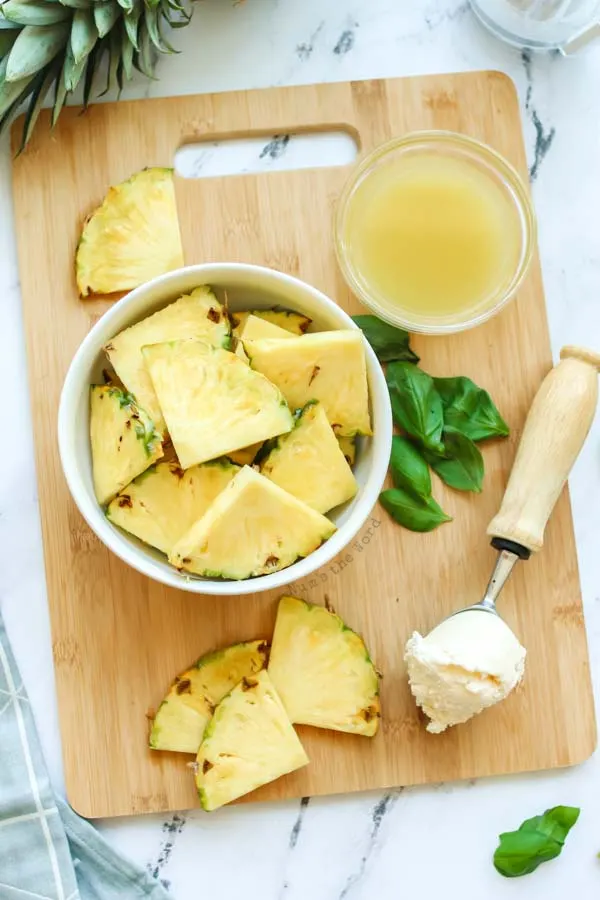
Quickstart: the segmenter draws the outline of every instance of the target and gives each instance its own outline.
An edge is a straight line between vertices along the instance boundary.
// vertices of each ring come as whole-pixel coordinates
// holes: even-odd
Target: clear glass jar
[[[482,23],[497,36],[512,45],[539,51],[559,50],[566,55],[575,52],[591,40],[600,36],[600,0],[470,0],[473,11]]]
[[[334,227],[334,241],[338,264],[349,287],[362,303],[381,319],[410,331],[433,334],[441,334],[465,330],[485,321],[498,312],[515,294],[523,282],[531,261],[536,241],[536,222],[528,187],[508,161],[489,146],[473,138],[457,133],[441,131],[416,132],[384,144],[362,159],[352,172],[340,195],[336,209]],[[485,179],[510,211],[511,221],[514,225],[513,244],[515,249],[510,268],[501,283],[496,284],[475,302],[456,311],[435,311],[419,310],[392,298],[362,263],[362,251],[371,235],[363,230],[368,227],[368,212],[364,216],[365,198],[373,185],[374,196],[382,193],[376,177],[387,167],[410,166],[420,154],[433,158],[433,172],[443,157],[456,161],[483,184]],[[388,231],[381,236],[390,239],[393,254],[399,249],[395,231]],[[443,261],[431,258],[431,265],[443,273]],[[377,227],[388,228],[382,218],[374,218]],[[434,202],[432,220],[437,216]],[[353,227],[353,222],[359,223],[358,230]]]

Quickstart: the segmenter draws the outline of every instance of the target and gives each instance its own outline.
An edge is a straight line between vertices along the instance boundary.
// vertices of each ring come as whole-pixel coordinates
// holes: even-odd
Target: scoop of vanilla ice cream
[[[520,681],[523,675],[526,652],[511,630],[501,618],[493,613],[481,609],[464,611],[445,620],[424,637],[415,631],[407,643],[405,654],[411,690],[417,703],[429,718],[427,730],[432,733],[440,733],[450,726],[465,722],[488,707],[504,699]]]

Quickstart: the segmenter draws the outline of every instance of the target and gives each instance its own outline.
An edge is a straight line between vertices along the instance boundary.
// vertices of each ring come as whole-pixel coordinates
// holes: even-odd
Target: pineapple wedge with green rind
[[[231,353],[200,340],[188,340],[157,344],[143,348],[143,355],[181,466],[185,469],[202,462],[219,457],[290,430],[293,426],[293,418],[279,389]]]
[[[137,405],[132,395],[112,385],[93,385],[90,389],[90,438],[94,489],[98,502],[102,505],[109,503],[115,495],[163,455],[161,436],[155,429],[152,421],[145,411]]]
[[[104,348],[119,378],[152,417],[159,431],[164,432],[165,424],[161,408],[143,357],[142,346],[189,338],[199,338],[217,347],[230,347],[230,324],[222,306],[208,286],[201,286],[155,313],[121,332],[107,344]]]
[[[166,168],[148,168],[134,175],[126,181],[110,188],[103,202],[86,221],[76,250],[76,269],[77,285],[82,298],[91,294],[107,294],[130,290],[160,275],[184,265],[173,183],[173,170]]]
[[[308,556],[336,531],[334,524],[251,468],[246,465],[234,478],[214,501],[205,514],[176,545],[169,557],[169,561],[178,568],[203,576],[239,580],[278,571],[292,564],[297,558]]]
[[[268,644],[264,639],[241,643],[207,654],[200,658],[194,666],[176,677],[167,695],[161,704],[153,721],[148,745],[153,749],[197,754],[207,725],[212,717],[216,705],[245,677],[251,677],[266,667],[268,656]]]
[[[212,502],[240,469],[226,458],[205,463],[184,471],[175,463],[162,462],[148,469],[116,496],[107,509],[107,516],[111,522],[148,544],[168,555],[176,543],[206,511]]]
[[[327,609],[290,596],[285,596],[280,599],[273,638],[268,671],[292,722],[371,737],[377,732],[380,718],[380,708],[378,675],[362,638],[346,626],[340,617]]]
[[[238,330],[250,315],[260,318],[282,329],[297,335],[301,335],[306,332],[312,321],[309,317],[293,311],[276,308],[271,309],[255,309],[242,311],[238,311],[230,313],[230,317],[234,326],[234,334],[237,334]]]
[[[207,728],[196,759],[196,783],[202,807],[207,811],[212,811],[282,776],[307,765],[309,760],[266,671],[263,670],[254,676],[245,678],[219,703]]]
[[[356,459],[356,447],[357,439],[354,435],[353,437],[337,436],[338,443],[349,466],[353,466]]]
[[[362,334],[357,329],[313,333],[286,340],[267,339],[244,342],[244,348],[253,369],[261,373],[280,388],[291,409],[301,408],[311,400],[318,400],[322,403],[330,423],[338,435],[372,434],[370,421],[365,351]]]
[[[299,413],[293,431],[274,440],[275,445],[261,464],[261,473],[278,485],[320,513],[325,513],[353,498],[358,490],[357,483],[340,447],[322,406],[318,401],[310,401]]]

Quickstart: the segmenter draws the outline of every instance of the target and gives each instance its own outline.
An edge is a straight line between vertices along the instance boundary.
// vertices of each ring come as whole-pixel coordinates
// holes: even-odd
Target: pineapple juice
[[[451,330],[484,319],[512,293],[522,274],[527,247],[524,237],[528,224],[523,198],[489,165],[481,163],[468,154],[446,152],[424,146],[404,153],[384,155],[356,180],[346,198],[338,225],[338,257],[351,288],[384,319],[420,330],[435,330],[436,324]]]

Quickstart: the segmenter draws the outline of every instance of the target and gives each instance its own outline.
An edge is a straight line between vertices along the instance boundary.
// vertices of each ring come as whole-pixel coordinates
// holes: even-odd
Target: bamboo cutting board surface
[[[493,145],[527,175],[517,100],[512,82],[497,72],[312,86],[101,105],[83,115],[68,109],[52,134],[46,113],[29,148],[14,164],[14,194],[46,567],[67,791],[74,809],[89,817],[171,810],[197,805],[192,779],[183,757],[147,751],[147,715],[155,709],[173,676],[209,649],[244,639],[271,636],[278,593],[218,599],[169,590],[131,571],[97,541],[72,504],[61,471],[56,442],[56,417],[62,380],[77,346],[110,301],[78,301],[73,276],[73,255],[82,220],[100,201],[108,187],[147,165],[172,165],[176,148],[193,138],[249,134],[282,134],[344,126],[365,150],[412,129],[437,128],[466,132]],[[537,260],[516,302],[488,324],[458,336],[413,339],[425,370],[441,375],[467,374],[490,390],[512,428],[512,439],[485,446],[486,479],[482,495],[461,495],[436,482],[433,491],[454,522],[424,536],[401,530],[377,507],[356,540],[331,565],[288,591],[318,603],[328,599],[350,625],[362,632],[382,673],[382,728],[375,740],[300,728],[312,765],[251,795],[252,800],[336,793],[566,766],[584,760],[595,747],[595,725],[573,532],[567,491],[562,495],[548,528],[544,552],[517,568],[501,600],[502,611],[529,651],[525,684],[507,702],[441,737],[427,734],[410,698],[402,657],[405,640],[413,629],[426,631],[453,609],[479,599],[495,559],[484,532],[500,501],[526,411],[551,359],[539,265]],[[241,260],[262,263],[298,275],[325,291],[351,312],[359,310],[334,265],[330,223],[334,202],[348,170],[344,167],[196,180],[178,180],[177,193],[186,262]]]

